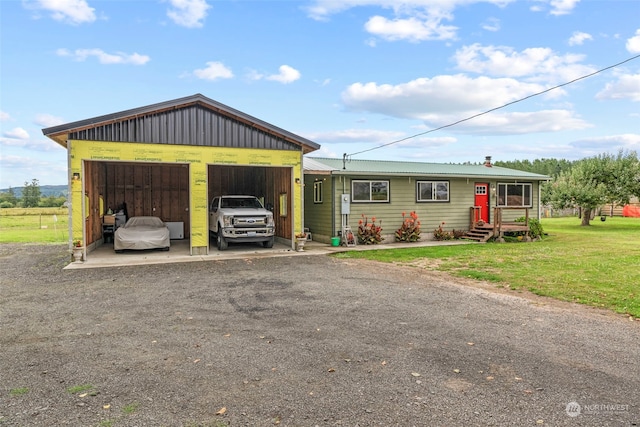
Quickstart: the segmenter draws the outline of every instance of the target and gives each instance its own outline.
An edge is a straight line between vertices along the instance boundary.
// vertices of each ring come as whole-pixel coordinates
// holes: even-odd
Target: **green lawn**
[[[0,209],[0,243],[63,243],[68,241],[68,209],[64,208],[14,208],[6,209]]]
[[[542,241],[531,243],[494,243],[367,251],[343,253],[335,256],[355,258],[364,258],[387,262],[393,262],[415,266],[417,261],[433,259],[432,267],[427,260],[427,266],[454,275],[492,282],[497,286],[513,289],[526,289],[536,294],[606,308],[640,318],[640,219],[613,217],[603,222],[598,218],[588,227],[581,227],[578,218],[563,218],[545,219],[541,222],[547,235]]]

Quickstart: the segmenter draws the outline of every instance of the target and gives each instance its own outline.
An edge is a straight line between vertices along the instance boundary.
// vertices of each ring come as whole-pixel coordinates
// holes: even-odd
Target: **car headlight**
[[[223,227],[230,227],[232,226],[232,222],[233,216],[228,215],[224,215],[226,216],[223,216]]]
[[[274,223],[273,216],[269,215],[268,217],[267,215],[267,226],[272,227],[274,226]]]

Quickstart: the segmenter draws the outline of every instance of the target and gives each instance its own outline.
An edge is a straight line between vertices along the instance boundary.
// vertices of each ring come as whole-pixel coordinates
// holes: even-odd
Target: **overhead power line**
[[[557,85],[541,91],[516,100],[512,101],[500,106],[487,110],[442,126],[419,133],[371,148],[350,154],[343,154],[343,161],[345,161],[352,156],[364,153],[382,148],[401,142],[441,130],[450,127],[454,126],[459,124],[504,108],[509,106],[543,94],[593,76],[631,61],[640,58],[640,54],[606,67],[564,83]]]

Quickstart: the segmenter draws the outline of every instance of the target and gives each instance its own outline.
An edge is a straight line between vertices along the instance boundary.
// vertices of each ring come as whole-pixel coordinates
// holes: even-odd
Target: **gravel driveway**
[[[0,426],[468,426],[473,425],[640,426],[640,322],[603,311],[490,288],[421,269],[325,256],[296,256],[62,271],[69,258],[65,245],[0,245]]]

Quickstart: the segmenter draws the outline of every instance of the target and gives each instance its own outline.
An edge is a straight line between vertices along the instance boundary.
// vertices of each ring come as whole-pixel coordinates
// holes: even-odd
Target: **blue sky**
[[[594,76],[442,130],[425,132],[531,95],[633,57],[640,55],[640,2],[635,0],[484,0],[301,0],[297,1],[191,0],[96,1],[92,0],[4,0],[0,2],[0,188],[16,187],[37,178],[41,184],[67,184],[66,151],[41,134],[45,127],[94,117],[199,93],[316,142],[323,146],[313,156],[342,157],[344,152],[360,159],[381,159],[435,162],[481,162],[487,154],[498,160],[549,158],[578,159],[621,149],[640,151],[640,58]],[[376,149],[382,145],[418,134],[422,135]]]

